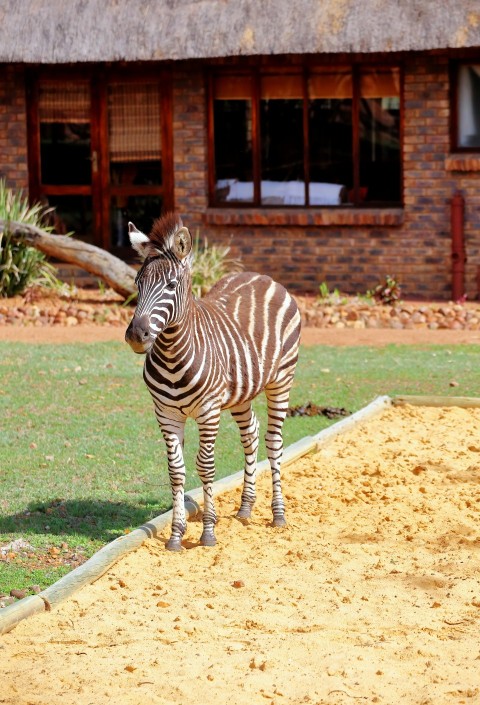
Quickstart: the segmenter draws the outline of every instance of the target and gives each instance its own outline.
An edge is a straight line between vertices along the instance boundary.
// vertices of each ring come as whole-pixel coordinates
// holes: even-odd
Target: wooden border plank
[[[465,408],[476,408],[480,407],[480,398],[476,397],[425,395],[397,395],[391,400],[394,406],[414,405],[415,406],[446,407],[455,406]]]

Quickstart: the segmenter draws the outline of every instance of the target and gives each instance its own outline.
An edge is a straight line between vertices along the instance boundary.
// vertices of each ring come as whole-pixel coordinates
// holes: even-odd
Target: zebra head
[[[133,224],[129,222],[129,236],[132,247],[142,256],[143,262],[136,278],[136,283],[138,290],[138,298],[136,310],[126,332],[125,339],[136,353],[148,353],[158,334],[170,326],[180,322],[186,310],[186,306],[191,290],[191,267],[192,239],[188,230],[177,216],[170,214],[155,221],[149,236],[138,230]]]

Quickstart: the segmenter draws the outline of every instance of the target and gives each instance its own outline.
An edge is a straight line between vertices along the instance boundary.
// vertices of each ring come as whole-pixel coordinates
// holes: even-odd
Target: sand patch
[[[182,554],[167,553],[161,540],[152,540],[114,566],[107,574],[52,612],[34,616],[0,639],[0,657],[3,673],[0,702],[12,705],[54,705],[196,703],[251,705],[255,703],[365,703],[440,704],[480,702],[480,643],[478,637],[480,617],[480,409],[406,407],[386,410],[380,416],[328,443],[321,451],[285,469],[283,486],[287,502],[288,529],[271,529],[269,476],[259,479],[259,497],[251,524],[245,527],[233,518],[240,492],[229,493],[218,499],[217,547],[210,549],[197,546],[202,526],[191,521]]]

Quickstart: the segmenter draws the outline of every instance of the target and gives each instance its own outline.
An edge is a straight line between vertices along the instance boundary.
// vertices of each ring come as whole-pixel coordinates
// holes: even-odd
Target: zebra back
[[[297,360],[300,331],[300,315],[296,303],[284,287],[267,276],[251,272],[244,272],[224,276],[197,305],[209,333],[208,337],[218,356],[226,359],[225,368],[228,378],[229,398],[225,406],[232,406],[254,397],[270,383],[292,373]]]

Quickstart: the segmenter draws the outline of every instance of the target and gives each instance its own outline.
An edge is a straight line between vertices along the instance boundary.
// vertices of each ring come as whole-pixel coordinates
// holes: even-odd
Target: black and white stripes
[[[285,526],[285,512],[280,479],[280,462],[283,448],[282,430],[298,354],[300,330],[300,316],[295,302],[283,287],[268,277],[253,273],[232,274],[221,279],[203,299],[196,300],[191,293],[191,235],[178,218],[171,214],[156,221],[148,237],[129,224],[130,240],[144,261],[137,277],[139,296],[135,314],[126,332],[126,339],[136,353],[145,353],[144,378],[153,398],[156,417],[167,445],[168,465],[173,501],[172,533],[166,548],[179,551],[186,525],[184,506],[185,468],[183,458],[184,427],[187,418],[194,418],[198,424],[200,441],[196,465],[204,490],[203,532],[200,541],[204,545],[214,545],[216,516],[212,495],[212,485],[215,473],[214,447],[221,410],[229,409],[239,428],[245,455],[245,477],[240,509],[237,516],[244,521],[248,520],[255,500],[255,473],[259,436],[258,423],[251,406],[252,399],[264,390],[268,408],[268,426],[265,439],[272,472],[273,493],[272,500],[273,525]]]

